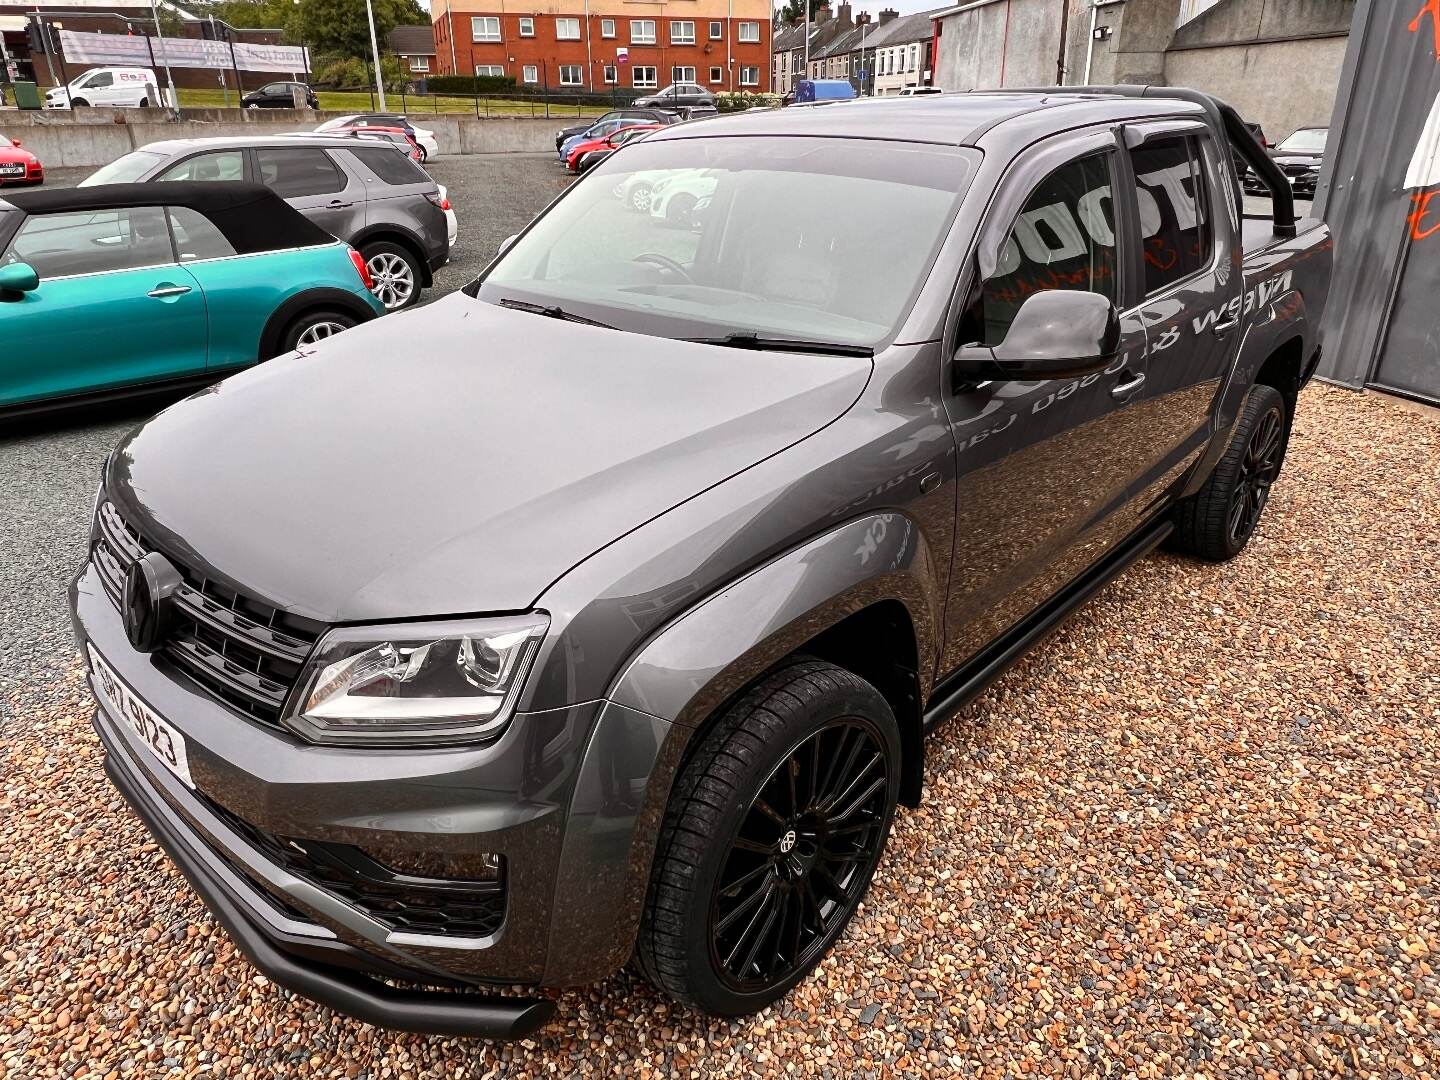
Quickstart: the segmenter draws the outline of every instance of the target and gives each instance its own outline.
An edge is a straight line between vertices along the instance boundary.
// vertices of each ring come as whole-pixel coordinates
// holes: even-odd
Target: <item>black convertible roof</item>
[[[31,216],[79,211],[98,211],[153,206],[172,206],[192,208],[213,222],[239,254],[245,254],[334,243],[335,238],[318,227],[267,187],[251,182],[158,182],[105,185],[67,189],[38,190],[5,195],[4,201]]]

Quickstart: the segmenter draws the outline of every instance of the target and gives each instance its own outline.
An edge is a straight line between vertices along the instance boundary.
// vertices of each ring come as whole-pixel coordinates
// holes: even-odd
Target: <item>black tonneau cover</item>
[[[182,206],[198,211],[216,225],[238,254],[245,254],[335,243],[335,238],[318,227],[265,186],[246,182],[202,182],[121,183],[68,189],[37,190],[6,195],[4,201],[27,214],[38,215],[79,211],[98,211],[150,206]]]

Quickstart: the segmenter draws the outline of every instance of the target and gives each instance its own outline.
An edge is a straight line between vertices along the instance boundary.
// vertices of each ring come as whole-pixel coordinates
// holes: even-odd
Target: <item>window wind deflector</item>
[[[701,344],[764,351],[810,353],[826,355],[873,357],[875,351],[868,346],[800,339],[768,337],[749,332],[738,332],[718,337],[688,338],[684,340]]]
[[[511,298],[501,298],[497,303],[505,307],[541,315],[546,317],[613,330],[617,328],[609,324],[567,311],[559,306],[527,302]]]

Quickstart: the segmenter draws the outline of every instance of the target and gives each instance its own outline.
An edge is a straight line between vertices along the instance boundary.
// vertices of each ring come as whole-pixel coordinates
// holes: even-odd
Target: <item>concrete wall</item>
[[[983,0],[938,21],[941,29],[934,65],[934,82],[948,90],[1055,84],[1061,29],[1055,0]]]
[[[141,110],[89,110],[70,115],[51,113],[18,112],[5,114],[5,133],[36,153],[47,167],[98,167],[149,143],[171,139],[273,134],[312,130],[326,114],[308,115],[285,110],[266,111],[259,117],[241,110],[186,110],[186,119],[170,123],[163,110]],[[442,155],[554,151],[554,131],[574,119],[529,117],[478,119],[461,114],[415,115],[414,122],[435,132]]]

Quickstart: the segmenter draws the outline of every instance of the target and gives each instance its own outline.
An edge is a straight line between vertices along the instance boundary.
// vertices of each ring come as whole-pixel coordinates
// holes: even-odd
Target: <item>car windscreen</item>
[[[627,330],[669,337],[714,337],[738,332],[869,347],[892,337],[919,289],[979,160],[976,150],[891,141],[805,137],[722,137],[638,141],[611,156],[561,198],[466,292],[488,302],[541,304]]]
[[[1328,129],[1317,128],[1313,129],[1300,129],[1281,142],[1277,149],[1281,151],[1286,151],[1312,153],[1323,153],[1328,135]]]
[[[84,187],[106,184],[127,183],[139,181],[143,176],[166,159],[166,155],[140,150],[125,155],[102,167],[80,182],[77,186]]]

